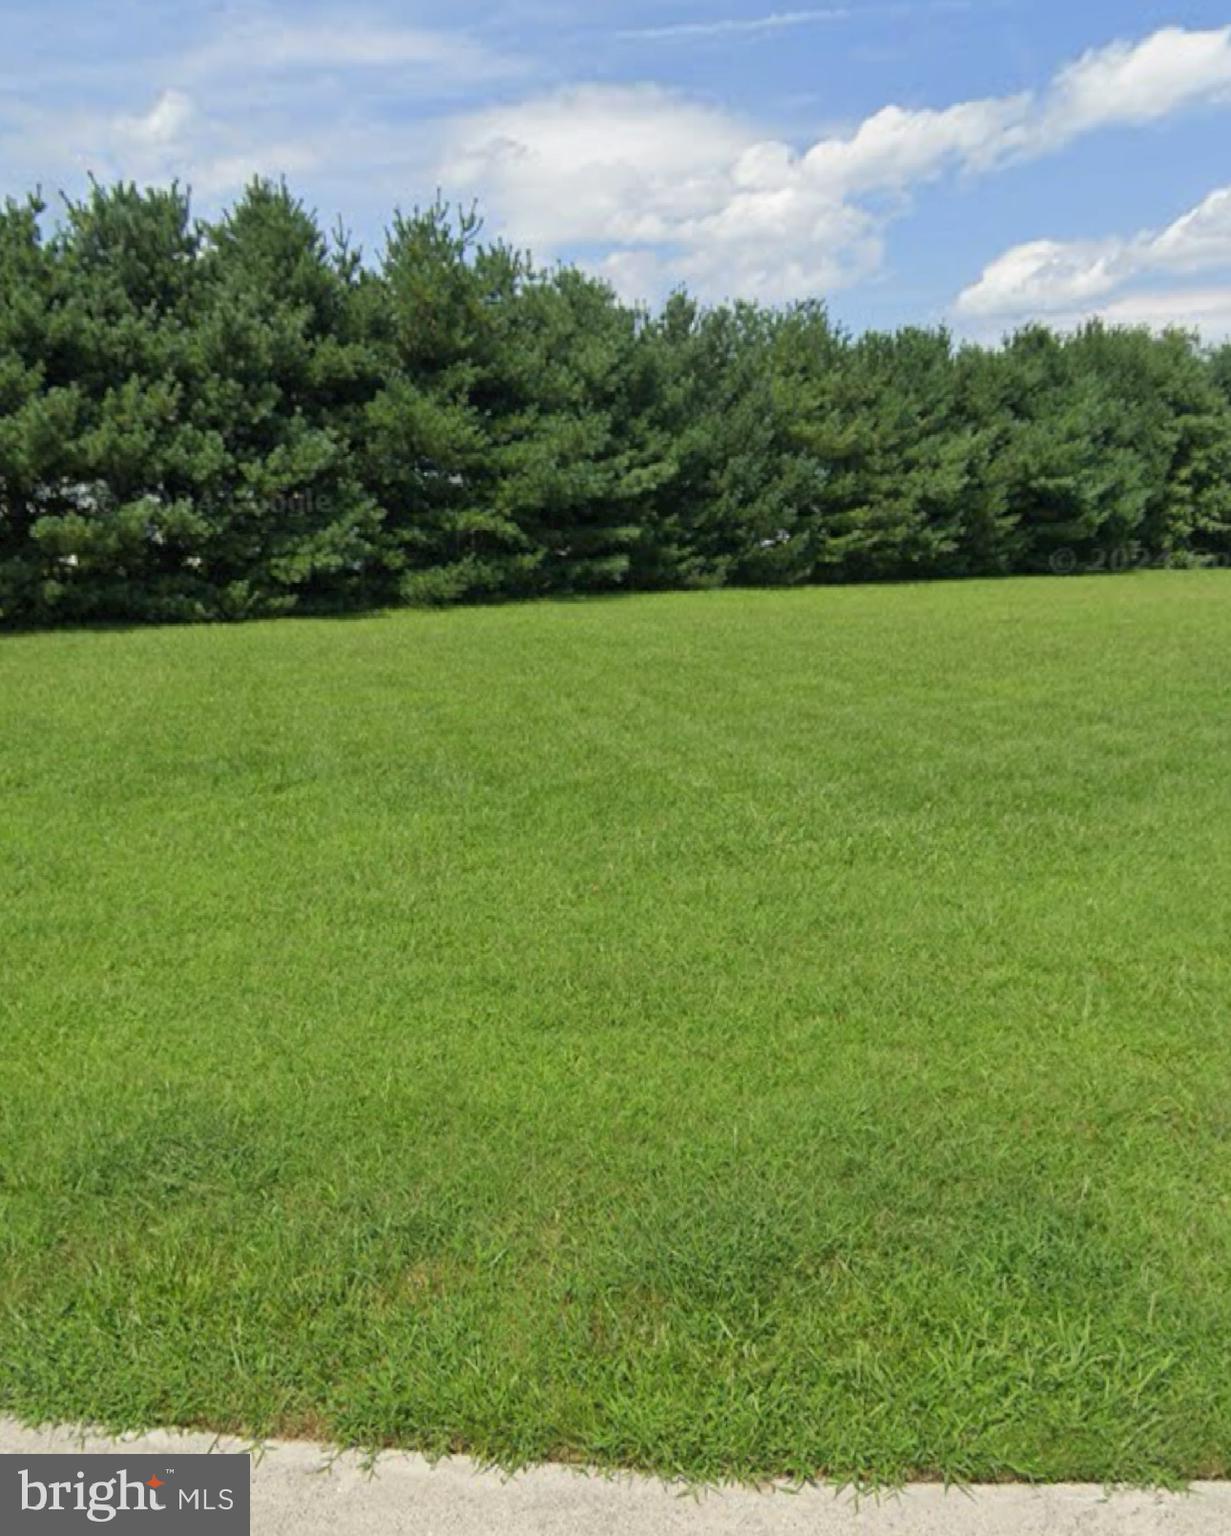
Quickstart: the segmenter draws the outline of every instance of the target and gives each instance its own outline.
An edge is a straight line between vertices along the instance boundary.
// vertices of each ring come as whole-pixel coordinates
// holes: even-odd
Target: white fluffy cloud
[[[455,130],[448,157],[441,171],[441,185],[462,191],[494,184],[501,192],[502,225],[514,240],[552,246],[590,235],[626,244],[663,241],[679,226],[720,206],[728,191],[730,170],[754,137],[751,130],[721,112],[677,98],[655,87],[589,87],[568,90],[517,106],[486,111],[466,118]]]
[[[598,249],[594,264],[625,292],[641,297],[682,278],[710,298],[740,294],[775,300],[841,287],[873,274],[881,262],[885,228],[912,189],[952,171],[972,174],[1055,151],[1076,137],[1101,128],[1153,120],[1195,103],[1219,101],[1231,93],[1231,27],[1201,32],[1168,27],[1137,43],[1115,43],[1063,67],[1046,91],[966,102],[931,111],[886,106],[846,134],[828,137],[803,149],[760,136],[754,125],[654,87],[586,86],[464,117],[453,125],[438,176],[442,185],[477,195],[511,237],[544,255]],[[1041,244],[1012,253],[1000,280],[1029,284],[1031,271],[1072,272],[1066,283],[1115,284],[1097,270],[1100,257],[1113,269],[1123,253],[1067,250]]]
[[[1066,142],[1075,135],[1106,126],[1154,121],[1192,103],[1226,97],[1231,90],[1231,31],[1230,27],[1197,32],[1175,27],[1162,29],[1136,45],[1120,42],[1090,52],[1058,74],[1034,136],[1042,146]]]
[[[1154,239],[1150,246],[1150,256],[1155,266],[1172,272],[1195,272],[1222,266],[1231,269],[1231,186],[1214,191],[1197,207],[1177,220]]]
[[[1135,280],[1166,278],[1221,270],[1231,272],[1231,186],[1213,192],[1197,207],[1162,230],[1097,241],[1062,242],[1039,240],[1011,248],[989,265],[976,282],[959,295],[956,306],[957,315],[975,320],[1011,322],[1033,315],[1152,312],[1160,309],[1158,294],[1121,292]],[[1182,308],[1181,292],[1165,296],[1163,311],[1170,313]]]
[[[988,266],[977,282],[958,295],[957,311],[970,316],[1011,316],[1065,309],[1106,295],[1133,272],[1133,253],[1127,241],[1065,242],[1042,239],[1012,247]]]
[[[529,245],[541,256],[585,246],[614,247],[595,262],[622,291],[644,295],[683,278],[706,295],[737,292],[777,299],[836,285],[876,265],[880,242],[870,217],[803,172],[798,157],[788,146],[759,139],[754,126],[654,87],[586,86],[517,106],[477,114],[457,125],[438,179],[452,190],[477,193],[513,242]]]
[[[906,110],[890,105],[864,121],[850,137],[821,140],[802,157],[802,169],[811,180],[837,194],[855,196],[887,189],[904,189],[932,179],[951,167],[975,170],[988,168],[1017,142],[1033,105],[1029,94],[1014,97],[967,102],[942,110]]]

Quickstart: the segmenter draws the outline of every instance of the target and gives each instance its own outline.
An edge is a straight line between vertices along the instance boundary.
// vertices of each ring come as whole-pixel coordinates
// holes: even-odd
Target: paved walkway
[[[1231,1484],[1198,1484],[1188,1494],[1118,1493],[1108,1497],[1099,1486],[1063,1485],[1034,1489],[1007,1485],[948,1493],[936,1486],[914,1485],[898,1495],[858,1501],[817,1487],[797,1493],[731,1490],[694,1496],[643,1477],[602,1478],[555,1467],[542,1467],[510,1479],[455,1458],[432,1468],[420,1457],[398,1453],[382,1456],[372,1477],[351,1454],[324,1471],[326,1452],[307,1444],[275,1443],[255,1467],[252,1486],[254,1536],[1091,1536],[1223,1536],[1231,1531]],[[60,1430],[33,1431],[0,1419],[0,1453],[113,1450],[119,1442]],[[129,1452],[206,1451],[217,1443],[209,1436],[159,1432],[123,1441]],[[229,1440],[218,1448],[244,1449]]]

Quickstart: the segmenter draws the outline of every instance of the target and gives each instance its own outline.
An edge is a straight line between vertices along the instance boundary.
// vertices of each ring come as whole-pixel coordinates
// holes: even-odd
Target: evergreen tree
[[[24,291],[8,288],[0,370],[24,369],[27,397],[0,430],[0,469],[9,539],[25,531],[8,570],[9,600],[24,618],[55,619],[192,616],[169,551],[189,510],[169,487],[176,466],[197,447],[183,421],[183,357],[198,279],[196,237],[190,226],[187,198],[176,186],[165,191],[93,185],[85,201],[67,204],[64,223],[45,245],[31,219],[37,205],[8,211],[3,259],[26,275]]]
[[[893,335],[871,333],[846,347],[839,366],[830,370],[816,404],[809,436],[812,451],[830,470],[821,505],[816,575],[823,579],[869,579],[942,574],[958,568],[972,475],[973,434],[958,414],[957,381],[948,334],[908,328]]]
[[[639,510],[645,496],[664,480],[670,468],[658,459],[646,417],[651,403],[647,355],[637,313],[618,304],[608,287],[570,267],[542,276],[525,265],[511,301],[496,310],[490,358],[477,390],[491,436],[495,477],[493,504],[519,529],[527,549],[534,552],[532,590],[571,592],[617,587],[628,582],[640,533]],[[480,259],[480,272],[490,262],[512,259],[498,250]]]
[[[1011,428],[993,470],[1009,506],[1016,508],[1024,538],[1020,563],[1022,569],[1047,571],[1061,558],[1096,567],[1109,549],[1126,547],[1139,537],[1150,498],[1153,478],[1148,454],[1135,439],[1129,402],[1118,396],[1105,372],[1098,367],[1093,335],[1066,340],[1041,327],[1024,328],[1007,343],[1001,359]]]
[[[471,212],[454,217],[442,204],[395,219],[383,253],[381,271],[384,306],[380,330],[383,383],[367,408],[363,454],[365,480],[384,512],[386,531],[382,559],[398,594],[405,601],[432,602],[502,595],[526,589],[537,563],[536,550],[494,495],[497,479],[490,425],[491,405],[481,399],[481,384],[490,367],[500,313],[514,301],[526,273],[523,261],[503,250],[474,261],[480,223]]]
[[[313,216],[283,185],[256,180],[223,219],[203,229],[200,303],[191,338],[192,396],[188,415],[203,450],[188,468],[197,514],[187,555],[210,588],[218,612],[227,615],[335,606],[375,595],[371,573],[382,534],[382,512],[363,484],[356,460],[366,407],[380,389],[380,365],[371,334],[372,285],[343,237],[329,244]]]
[[[643,585],[717,586],[729,582],[787,582],[807,579],[811,568],[814,513],[826,472],[801,436],[799,414],[803,403],[799,367],[810,328],[829,336],[823,311],[798,311],[782,315],[744,303],[705,312],[683,294],[673,295],[648,337],[654,357],[657,398],[648,418],[656,459],[662,466],[637,553],[637,573]]]

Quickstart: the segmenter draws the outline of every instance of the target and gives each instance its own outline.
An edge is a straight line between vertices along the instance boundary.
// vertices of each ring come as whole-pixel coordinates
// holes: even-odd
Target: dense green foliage
[[[367,266],[341,235],[329,239],[285,187],[258,182],[217,222],[195,220],[180,189],[95,188],[48,231],[39,201],[8,202],[0,213],[0,622],[41,624],[99,619],[193,619],[602,589],[825,582],[1220,560],[1231,554],[1231,361],[1184,336],[1089,327],[1068,338],[1030,327],[993,351],[955,344],[943,330],[847,336],[815,302],[778,310],[742,304],[706,310],[678,293],[655,315],[620,304],[606,286],[570,267],[544,271],[440,206],[395,220],[377,263]]]
[[[34,1420],[190,1424],[479,1452],[507,1463],[555,1455],[688,1473],[1133,1479],[1231,1474],[1231,1030],[1231,719],[1220,658],[1231,648],[1231,572],[679,594],[236,626],[9,635],[0,649],[0,845],[7,859],[0,923],[0,1410]]]

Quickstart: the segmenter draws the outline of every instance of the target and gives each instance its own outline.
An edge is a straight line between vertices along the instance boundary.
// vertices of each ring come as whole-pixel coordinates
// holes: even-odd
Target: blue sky
[[[462,0],[373,5],[45,0],[37,8],[0,0],[0,167],[5,191],[81,189],[87,175],[190,183],[199,212],[215,212],[253,173],[284,174],[329,224],[339,216],[372,248],[391,209],[445,196],[479,202],[489,227],[547,259],[576,259],[608,277],[624,295],[653,300],[683,281],[709,301],[740,295],[775,301],[821,295],[850,326],[948,322],[963,334],[991,339],[1030,317],[1067,325],[1095,312],[1134,322],[1198,326],[1212,340],[1231,332],[1231,0],[833,0],[636,0]]]

